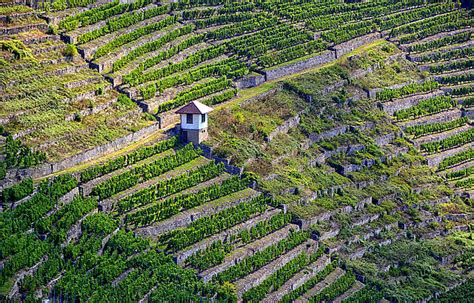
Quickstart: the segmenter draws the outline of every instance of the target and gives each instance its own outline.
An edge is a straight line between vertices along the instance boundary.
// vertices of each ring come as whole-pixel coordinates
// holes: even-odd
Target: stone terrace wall
[[[423,80],[412,81],[404,82],[406,83],[397,84],[383,88],[376,88],[368,90],[368,97],[372,99],[374,99],[376,98],[376,94],[384,89],[398,89],[407,85],[414,83],[419,83],[417,84],[424,82],[425,80],[421,79]]]
[[[327,63],[336,59],[335,52],[333,51],[326,51],[313,57],[304,60],[289,64],[269,70],[265,70],[265,77],[266,81],[268,81],[280,78],[284,76],[300,72],[307,69],[323,64]]]
[[[206,145],[202,144],[198,146],[202,149],[203,153],[203,154],[206,158],[214,160],[218,163],[223,163],[224,165],[225,171],[229,173],[230,174],[237,175],[241,175],[243,171],[243,168],[238,167],[231,164],[230,165],[231,159],[225,159],[218,156],[213,153],[213,148]]]
[[[443,111],[443,112],[431,115],[428,115],[421,118],[404,122],[398,125],[403,129],[404,129],[411,126],[432,123],[441,122],[445,122],[457,119],[462,117],[464,112],[458,109],[454,109],[454,110]]]
[[[339,58],[345,54],[346,54],[352,51],[357,48],[370,43],[382,37],[381,33],[377,32],[353,39],[335,46],[333,48],[335,51],[336,58]]]
[[[30,176],[34,178],[38,178],[69,168],[82,162],[85,162],[118,150],[130,144],[159,130],[159,124],[153,124],[138,131],[117,139],[113,141],[86,151],[55,163],[47,163],[37,167],[17,170],[12,172],[9,177],[23,177]]]
[[[268,143],[269,142],[274,139],[273,138],[279,134],[289,133],[288,132],[289,130],[299,125],[301,120],[300,118],[301,112],[285,121],[284,123],[276,127],[265,139]]]
[[[240,79],[236,82],[236,86],[238,89],[242,89],[254,87],[259,85],[265,82],[265,76],[263,75],[249,75]]]
[[[393,115],[397,111],[409,108],[416,105],[423,100],[433,97],[444,95],[444,92],[440,90],[434,92],[426,94],[415,95],[396,100],[387,102],[380,103],[380,107],[389,115]]]

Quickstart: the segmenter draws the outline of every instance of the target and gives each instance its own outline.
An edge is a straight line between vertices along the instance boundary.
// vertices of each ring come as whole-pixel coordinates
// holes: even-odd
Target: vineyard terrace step
[[[185,172],[193,170],[210,163],[210,160],[203,157],[199,157],[178,167],[172,170],[161,175],[146,181],[126,190],[106,199],[99,202],[99,208],[103,211],[110,211],[115,203],[116,202],[133,194],[140,190],[154,185],[158,182],[175,177],[185,173]]]
[[[434,134],[432,134],[420,137],[414,140],[415,146],[418,147],[422,144],[430,142],[439,141],[447,138],[462,132],[464,132],[474,127],[473,126],[468,124],[463,126],[453,129],[438,133]]]
[[[427,162],[429,166],[433,167],[438,166],[441,161],[447,157],[451,156],[474,147],[474,142],[470,142],[462,146],[446,150],[443,151],[436,154],[426,156]]]
[[[407,44],[403,44],[402,49],[402,50],[406,50],[407,47],[410,46],[418,44],[422,44],[424,43],[433,41],[438,40],[442,38],[453,36],[461,33],[468,32],[474,32],[474,28],[466,27],[468,28],[463,28],[447,32],[441,32],[431,36],[429,36],[420,40],[415,41],[417,42]]]
[[[309,254],[315,253],[318,247],[318,243],[314,239],[310,239],[305,242],[267,264],[256,271],[237,281],[235,283],[237,290],[237,295],[240,300],[243,294],[250,289],[260,284],[271,275],[293,259],[297,257],[300,253],[305,252]]]
[[[355,281],[355,282],[350,289],[345,292],[333,300],[332,303],[340,303],[354,294],[361,290],[365,285],[359,281]]]
[[[231,252],[231,254],[225,257],[222,263],[212,268],[210,268],[198,274],[199,277],[203,279],[204,282],[209,282],[215,276],[221,272],[236,264],[240,262],[245,258],[265,249],[275,243],[288,237],[292,231],[300,230],[298,226],[293,224],[289,224],[281,229],[269,234],[262,238],[248,244]]]
[[[128,15],[131,13],[127,10],[124,14],[115,15],[112,17],[105,20],[100,21],[96,23],[75,29],[64,34],[63,33],[63,38],[68,42],[66,43],[76,44],[79,36],[84,34],[101,28],[107,25],[107,24],[110,20],[123,16]],[[143,12],[154,8],[158,6],[154,4],[149,5],[133,11],[134,13],[135,14]]]
[[[166,50],[176,46],[185,40],[195,35],[191,33],[179,37],[171,41],[166,43],[160,48],[154,51],[146,53],[135,58],[125,66],[107,75],[110,79],[114,87],[123,84],[123,76],[127,75],[137,68],[143,63],[147,60],[152,58],[158,55],[162,52]],[[182,54],[187,52],[191,47],[190,48],[183,50],[169,59],[167,60],[162,60],[159,64],[165,61],[172,60],[178,57]],[[184,60],[181,59],[176,61],[178,62]],[[147,72],[146,70],[141,73]]]
[[[167,156],[172,155],[176,152],[172,148],[161,153],[147,158],[134,164],[114,171],[108,174],[99,177],[84,183],[79,187],[82,195],[87,196],[90,194],[93,188],[100,183],[104,182],[113,177],[123,173],[135,167],[147,164]]]
[[[391,116],[397,111],[415,106],[422,101],[434,97],[441,96],[445,94],[442,90],[436,90],[436,91],[423,94],[418,94],[390,101],[384,102],[380,104],[381,108],[389,115]]]
[[[277,290],[270,293],[267,297],[262,300],[262,303],[269,303],[278,302],[287,294],[291,291],[301,286],[310,279],[314,277],[318,273],[331,263],[331,259],[327,255],[323,255],[314,262],[309,265],[301,271],[291,278]]]
[[[474,160],[470,160],[468,161],[462,162],[450,168],[443,171],[443,174],[445,174],[462,170],[474,166]]]
[[[413,126],[418,125],[424,125],[434,123],[446,122],[461,118],[463,116],[463,112],[457,108],[453,108],[453,109],[430,115],[423,116],[409,121],[397,122],[397,125],[403,129]]]
[[[179,195],[196,193],[203,188],[211,186],[215,184],[221,183],[225,180],[229,179],[231,177],[230,175],[226,173],[222,173],[222,174],[216,177],[206,181],[200,183],[192,187],[185,189],[178,193],[172,194],[163,198],[160,198],[158,202],[156,203],[160,203],[164,201],[164,200],[171,199]],[[136,212],[147,208],[153,205],[153,201],[151,204],[146,204],[138,207],[130,211],[128,214],[132,214]]]
[[[465,32],[473,32],[474,30],[473,28],[463,28],[457,30],[445,32],[441,32],[434,35],[432,35],[417,41],[413,43],[405,44],[401,45],[401,49],[405,51],[410,47],[416,45],[436,40],[438,40],[445,37],[451,36]]]
[[[219,240],[224,242],[232,236],[238,234],[243,230],[252,228],[259,223],[265,221],[281,212],[281,209],[270,208],[265,212],[233,227],[220,233],[207,238],[185,249],[180,251],[175,254],[175,260],[178,265],[183,265],[188,258],[199,250],[203,250],[209,247],[214,242]]]
[[[260,195],[260,193],[252,189],[248,188],[243,190],[218,199],[192,209],[184,211],[170,218],[150,226],[137,229],[136,233],[140,235],[152,237],[154,238],[166,232],[179,228],[186,227],[194,221],[200,218],[216,214],[224,210],[249,201],[254,198]]]
[[[318,283],[299,298],[293,302],[297,303],[302,303],[307,302],[314,296],[333,283],[345,274],[345,271],[338,267],[334,270],[334,271],[329,274],[324,280]]]
[[[422,71],[426,71],[431,72],[429,71],[433,68],[444,68],[449,67],[452,63],[465,64],[470,61],[470,59],[463,58],[459,59],[455,59],[447,61],[438,62],[430,64],[419,65],[418,68]],[[459,69],[456,69],[459,70],[468,70],[474,68],[471,66],[466,66]],[[437,72],[433,72],[436,74],[443,73],[441,72],[435,71]],[[456,70],[452,70],[452,71],[456,71]]]
[[[163,28],[163,29],[141,37],[131,42],[121,46],[113,50],[113,52],[99,58],[91,62],[91,67],[96,69],[100,72],[110,72],[112,68],[113,63],[134,50],[148,43],[159,39],[168,33],[181,27],[181,24],[174,24]]]
[[[101,46],[105,45],[110,42],[121,36],[132,32],[137,29],[156,23],[167,17],[169,15],[161,15],[145,20],[123,29],[107,34],[96,39],[83,44],[78,47],[79,53],[87,60],[91,60],[94,54]]]
[[[436,61],[440,62],[436,58],[438,54],[441,54],[456,50],[467,48],[474,46],[474,40],[473,40],[460,44],[452,46],[452,45],[445,47],[440,48],[435,50],[431,50],[426,52],[414,54],[407,55],[407,59],[413,62],[420,63],[424,61],[423,58],[432,58],[431,62],[432,61]],[[446,59],[449,61],[452,59]]]

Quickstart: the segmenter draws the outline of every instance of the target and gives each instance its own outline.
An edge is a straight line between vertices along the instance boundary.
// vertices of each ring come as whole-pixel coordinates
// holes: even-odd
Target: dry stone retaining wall
[[[443,151],[443,152],[433,155],[428,156],[426,157],[428,165],[432,167],[437,166],[438,166],[441,161],[445,158],[451,156],[452,156],[458,153],[474,147],[474,142],[471,142],[471,143],[455,148]]]
[[[380,107],[389,115],[393,115],[397,111],[409,108],[416,105],[422,101],[429,98],[444,95],[444,93],[441,89],[433,92],[425,94],[420,94],[411,96],[396,100],[380,103]],[[376,89],[372,94],[375,99],[376,92],[382,89]]]
[[[278,209],[271,209],[260,215],[252,218],[231,228],[211,237],[205,239],[195,244],[190,247],[175,254],[175,262],[179,265],[183,265],[186,259],[197,252],[197,251],[202,250],[210,246],[214,242],[218,240],[225,242],[230,236],[238,234],[242,229],[249,229],[259,223],[263,221],[268,219],[277,214],[282,210]]]
[[[336,58],[339,58],[345,54],[346,54],[352,51],[357,48],[370,43],[382,37],[381,33],[377,32],[353,39],[335,46],[333,48],[335,51]]]
[[[428,124],[432,123],[445,122],[451,121],[462,117],[464,113],[460,110],[458,109],[454,109],[452,110],[445,111],[435,114],[421,117],[421,118],[416,119],[404,122],[397,124],[403,129],[413,126],[418,125]]]
[[[272,274],[281,268],[286,264],[298,256],[302,252],[307,252],[309,255],[316,251],[318,247],[318,243],[310,238],[308,241],[298,246],[287,253],[274,260],[260,269],[255,272],[236,282],[237,292],[238,297],[241,298],[244,293],[253,287],[255,287],[266,279]]]
[[[205,205],[201,208],[192,209],[181,213],[155,225],[138,229],[135,233],[145,236],[149,236],[156,237],[156,236],[175,229],[187,226],[194,221],[202,217],[214,214],[225,209],[232,207],[250,200],[256,197],[261,194],[255,191],[253,194],[247,197],[234,200],[235,201],[228,202],[222,205],[218,205],[213,207],[212,205]]]
[[[231,174],[236,175],[241,175],[243,172],[243,168],[238,167],[231,164],[231,159],[228,159],[222,158],[214,154],[213,151],[212,147],[202,144],[198,146],[200,147],[203,152],[204,157],[214,160],[218,163],[223,163],[224,165],[225,171]]]
[[[159,130],[159,124],[153,124],[138,131],[117,139],[101,146],[99,146],[58,162],[49,164],[49,163],[36,167],[24,169],[20,169],[12,173],[17,176],[30,176],[34,178],[39,178],[66,169],[83,162],[89,161],[95,158],[111,153],[124,147],[133,142],[137,141],[142,138],[146,137]]]
[[[240,79],[236,82],[236,86],[238,89],[242,89],[254,87],[258,86],[263,83],[265,82],[265,76],[263,75],[249,75]]]
[[[14,35],[23,32],[29,31],[38,30],[42,32],[46,32],[48,29],[48,25],[45,23],[41,23],[39,24],[34,24],[18,26],[15,27],[3,28],[0,29],[0,36],[5,36]]]
[[[333,51],[326,51],[315,56],[305,60],[299,61],[282,66],[267,70],[265,70],[265,80],[269,81],[284,77],[284,76],[297,73],[302,71],[306,69],[312,68],[316,66],[330,62],[336,59],[335,52]]]
[[[271,132],[265,139],[265,141],[270,142],[273,138],[279,134],[287,134],[290,129],[295,127],[299,125],[301,120],[300,115],[303,113],[301,112],[287,120],[282,124],[276,127],[276,129]]]

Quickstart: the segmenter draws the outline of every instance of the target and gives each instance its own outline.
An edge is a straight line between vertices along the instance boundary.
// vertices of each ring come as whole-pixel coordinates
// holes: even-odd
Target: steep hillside
[[[451,1],[383,0],[347,3],[339,0],[255,1],[234,2],[210,0],[163,3],[141,0],[125,3],[114,1],[62,1],[0,4],[1,133],[0,296],[4,301],[175,302],[428,302],[469,302],[474,300],[473,265],[474,258],[473,147],[472,12]],[[209,115],[209,139],[198,145],[185,142],[179,135],[177,108],[196,100],[215,108]]]

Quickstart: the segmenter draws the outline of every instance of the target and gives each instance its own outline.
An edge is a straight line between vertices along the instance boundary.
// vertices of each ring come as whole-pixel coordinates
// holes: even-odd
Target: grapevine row
[[[464,169],[447,173],[445,176],[447,180],[452,180],[459,179],[472,175],[474,172],[474,166],[472,166]]]
[[[176,146],[178,142],[178,137],[172,137],[172,138],[161,141],[153,145],[141,147],[135,151],[125,155],[118,157],[103,164],[94,166],[91,167],[82,172],[80,178],[82,182],[87,182],[94,179],[112,172],[119,169],[123,168],[155,155],[159,154]]]
[[[322,51],[327,49],[327,44],[320,40],[310,41],[310,42],[290,47],[277,52],[262,56],[258,58],[258,65],[265,67],[270,67],[299,58],[310,54]]]
[[[421,52],[436,49],[444,46],[451,45],[464,42],[469,41],[471,36],[471,32],[464,32],[450,36],[446,36],[439,39],[411,45],[407,48],[407,51],[412,52]],[[439,55],[444,57],[444,59],[449,59],[452,54],[450,53],[440,53]],[[463,52],[460,50],[456,50],[455,53]]]
[[[334,299],[349,289],[354,284],[355,280],[355,275],[352,273],[347,273],[343,275],[343,276],[327,287],[325,288],[308,301],[312,303],[319,302],[325,300],[329,301]]]
[[[428,124],[416,125],[405,128],[405,132],[412,135],[416,138],[422,136],[430,134],[437,133],[457,128],[466,125],[469,121],[469,117],[462,117],[451,121],[443,122]]]
[[[162,103],[159,106],[157,112],[161,113],[183,105],[190,101],[198,99],[204,97],[213,93],[221,91],[231,86],[232,85],[232,81],[224,76],[218,79],[204,83],[205,84],[195,86],[191,89],[187,91],[182,92],[172,100]]]
[[[448,157],[444,158],[440,163],[438,167],[439,170],[443,170],[452,166],[474,159],[474,149],[470,148],[470,149],[464,151]]]
[[[159,159],[149,164],[139,166],[121,174],[113,177],[99,184],[93,188],[91,194],[98,197],[102,200],[147,180],[151,179],[197,158],[202,152],[193,148],[192,144],[188,144],[183,148],[177,151],[176,154]]]
[[[377,92],[376,96],[377,100],[384,101],[388,101],[409,95],[417,93],[429,92],[438,88],[439,86],[438,82],[434,81],[426,81],[422,83],[414,83],[406,85],[400,88],[392,89],[384,89],[381,91]]]
[[[453,59],[462,58],[468,57],[473,55],[474,53],[474,47],[467,47],[465,48],[455,49],[444,52],[443,51],[439,51],[428,54],[421,57],[420,62],[428,62],[445,61]]]
[[[469,59],[467,60],[457,61],[453,61],[446,64],[433,66],[430,66],[429,71],[432,73],[442,73],[442,72],[458,70],[469,69],[473,67],[474,65],[474,59]]]
[[[262,267],[281,255],[287,252],[308,240],[309,236],[309,231],[297,231],[291,233],[288,237],[262,250],[255,253],[255,254],[245,258],[238,263],[213,277],[214,281],[221,283],[234,281],[247,275]]]
[[[472,188],[474,184],[474,178],[465,178],[467,179],[460,180],[456,182],[455,183],[455,187],[462,188]]]
[[[257,286],[250,289],[243,294],[243,302],[259,302],[267,296],[269,292],[277,290],[287,281],[297,273],[304,269],[304,267],[312,262],[322,256],[325,248],[322,244],[316,252],[309,256],[304,252],[299,255],[294,259],[286,264],[281,268],[275,272]]]
[[[4,203],[13,202],[19,201],[20,200],[26,197],[32,193],[33,193],[34,187],[32,178],[26,178],[19,183],[15,184],[10,187],[6,188],[2,191],[2,198]]]
[[[444,150],[456,147],[472,142],[474,139],[474,128],[469,129],[469,130],[459,133],[447,138],[438,141],[425,143],[420,146],[422,150],[429,153],[433,153]]]
[[[221,61],[217,63],[205,65],[192,69],[185,73],[169,76],[147,85],[141,88],[140,92],[143,98],[146,99],[152,98],[158,92],[162,93],[166,89],[180,84],[189,85],[197,81],[214,76],[225,76],[232,79],[240,77],[248,73],[248,68],[242,63],[234,59],[226,59],[228,60]]]
[[[122,57],[118,60],[113,63],[113,70],[114,72],[119,70],[134,60],[138,57],[149,52],[157,50],[163,46],[164,44],[174,40],[179,37],[191,33],[193,29],[192,25],[187,25],[167,33],[158,39],[147,43],[141,46],[136,48],[130,52],[127,53],[127,55]]]
[[[117,48],[128,43],[136,40],[141,37],[163,29],[166,27],[176,23],[176,16],[168,16],[163,19],[155,23],[142,27],[131,32],[120,36],[104,45],[98,48],[94,55],[95,59],[99,58],[105,55],[110,53]]]
[[[120,200],[117,207],[120,214],[131,210],[136,207],[145,205],[151,203],[153,203],[150,209],[151,215],[153,210],[160,210],[166,207],[172,200],[167,200],[154,203],[153,202],[161,198],[181,191],[218,176],[223,172],[224,168],[222,164],[216,164],[215,161],[186,173],[160,182],[154,185],[139,191],[130,196]],[[149,213],[148,208],[127,216],[125,221],[134,221],[134,218],[138,218],[142,215]]]
[[[152,223],[164,220],[185,210],[193,208],[244,189],[250,184],[248,178],[242,179],[238,177],[233,177],[224,181],[220,184],[215,184],[200,190],[199,192],[191,194],[183,194],[165,200],[152,206],[134,213],[127,215],[125,220],[127,224],[134,224],[138,226],[148,225]]]
[[[320,271],[313,277],[300,286],[283,296],[279,303],[289,303],[294,301],[300,297],[309,290],[311,289],[318,283],[325,279],[330,273],[334,271],[338,264],[338,260],[334,260],[323,269]]]
[[[236,235],[233,235],[224,242],[219,240],[212,243],[208,248],[198,251],[187,259],[186,263],[192,267],[201,271],[212,267],[222,263],[227,253],[228,253],[236,246],[240,243],[246,244],[263,237],[283,227],[291,221],[291,214],[280,213],[270,218],[258,223],[249,229],[245,229],[241,231]]]
[[[170,250],[177,251],[193,244],[209,236],[227,229],[239,223],[246,221],[257,214],[261,213],[267,209],[270,199],[261,195],[248,202],[242,203],[234,207],[226,209],[216,214],[198,219],[191,223],[188,227],[184,228],[176,229],[165,234],[160,237],[159,241],[163,244]]]
[[[399,110],[394,113],[394,117],[398,120],[404,120],[408,119],[417,118],[425,115],[438,113],[445,110],[453,108],[457,106],[457,101],[449,96],[436,96],[421,101],[416,105],[406,109]]]
[[[100,21],[116,15],[143,7],[151,3],[151,0],[140,0],[134,2],[130,4],[119,4],[119,1],[113,1],[95,8],[87,10],[78,14],[64,18],[59,24],[59,28],[68,31],[72,30],[76,28],[94,24]]]
[[[156,16],[162,15],[168,12],[168,6],[159,6],[154,8],[144,11],[138,13],[134,12],[127,14],[125,14],[119,17],[108,20],[105,26],[99,28],[89,32],[83,34],[77,37],[77,44],[83,44],[96,39],[107,34],[112,33],[121,29],[125,28],[142,21]]]

